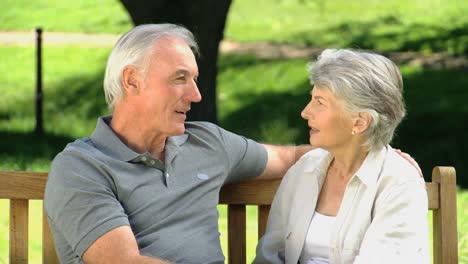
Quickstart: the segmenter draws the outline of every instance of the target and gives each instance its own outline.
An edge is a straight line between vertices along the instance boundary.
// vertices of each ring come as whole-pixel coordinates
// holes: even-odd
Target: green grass
[[[227,39],[244,42],[267,41],[326,47],[349,47],[371,49],[383,51],[412,50],[425,52],[444,51],[454,54],[466,54],[468,50],[468,2],[457,0],[440,1],[438,0],[416,1],[394,0],[384,1],[369,0],[359,1],[335,0],[331,1],[317,0],[278,0],[273,3],[269,0],[257,0],[253,3],[249,0],[234,0],[228,18],[225,33]],[[3,0],[0,16],[0,30],[18,30],[29,31],[40,25],[47,31],[82,32],[97,33],[101,32],[114,33],[123,33],[132,27],[131,20],[119,0],[85,0],[77,1],[43,0],[28,1],[24,0]]]
[[[90,48],[46,46],[43,53],[43,67],[44,107],[47,121],[47,130],[53,133],[57,132],[71,136],[77,136],[85,134],[94,126],[96,113],[102,113],[106,109],[104,102],[96,105],[92,97],[103,97],[103,90],[95,87],[100,87],[103,79],[103,66],[106,61],[109,50],[100,48]],[[2,76],[4,96],[0,97],[0,118],[9,119],[8,123],[0,122],[0,129],[11,131],[27,131],[31,129],[34,107],[35,79],[34,48],[21,48],[5,46],[0,46],[0,52],[2,60],[0,64],[0,70],[9,73]],[[61,122],[55,122],[55,119],[63,119],[65,115],[69,121],[80,122],[74,126],[60,127]],[[93,123],[85,123],[91,119]],[[19,62],[21,66],[17,67]]]
[[[466,209],[468,206],[468,191],[459,191],[457,195],[457,209],[458,215],[457,219],[458,223],[458,237],[459,259],[459,263],[468,263],[468,231],[467,233],[468,227],[468,212]]]
[[[20,0],[2,0],[2,11],[0,14],[0,30],[9,31],[29,31],[37,27],[42,27],[45,31],[66,32],[75,32],[98,33],[106,32],[111,33],[123,33],[132,27],[131,21],[122,4],[117,0],[85,0],[73,1],[51,0],[38,0],[34,1]]]
[[[229,17],[226,34],[226,38],[248,42],[261,40],[317,46],[349,47],[382,50],[416,50],[428,52],[442,50],[457,54],[466,53],[468,41],[467,32],[468,17],[464,14],[468,13],[468,3],[456,0],[442,1],[435,0],[423,1],[407,1],[403,0],[381,1],[356,1],[336,0],[332,1],[316,0],[294,0],[278,1],[275,5],[268,0],[255,0],[256,9],[249,0],[235,0]]]

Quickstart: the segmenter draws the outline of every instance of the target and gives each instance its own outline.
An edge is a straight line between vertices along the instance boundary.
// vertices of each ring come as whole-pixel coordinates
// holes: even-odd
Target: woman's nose
[[[302,109],[301,116],[302,118],[307,120],[308,118],[309,120],[310,114],[309,108],[310,104],[311,103],[307,104],[303,110]]]

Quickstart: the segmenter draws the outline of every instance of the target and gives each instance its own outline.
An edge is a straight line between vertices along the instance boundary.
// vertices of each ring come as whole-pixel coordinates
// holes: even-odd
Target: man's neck
[[[147,124],[142,123],[138,117],[125,118],[125,115],[121,115],[118,113],[114,112],[110,125],[114,132],[122,141],[126,145],[137,153],[142,153],[149,152],[153,156],[161,160],[164,160],[165,152],[165,147],[167,136],[157,132],[148,128]]]

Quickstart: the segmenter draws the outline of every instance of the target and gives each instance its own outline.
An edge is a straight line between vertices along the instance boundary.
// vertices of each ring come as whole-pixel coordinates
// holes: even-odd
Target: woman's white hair
[[[403,84],[402,77],[398,68],[392,61],[380,55],[372,53],[345,49],[341,50],[327,49],[321,53],[316,62],[308,65],[311,83],[317,87],[322,88],[329,89],[336,97],[344,102],[345,111],[349,114],[360,112],[365,112],[371,115],[372,119],[370,126],[363,134],[366,139],[364,145],[369,150],[375,150],[390,143],[393,137],[396,128],[405,116],[405,105],[403,99]]]
[[[123,70],[125,66],[131,65],[137,68],[142,74],[146,75],[146,70],[149,65],[151,56],[152,48],[155,42],[162,37],[174,37],[184,40],[196,55],[198,55],[198,46],[192,33],[184,27],[172,24],[147,24],[138,26],[123,35],[117,42],[110,54],[107,63],[104,80],[104,89],[106,101],[112,112],[116,102],[123,97],[123,90],[121,76]]]

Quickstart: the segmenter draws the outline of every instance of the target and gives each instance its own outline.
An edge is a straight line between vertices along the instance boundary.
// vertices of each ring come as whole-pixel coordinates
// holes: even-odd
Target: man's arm
[[[120,226],[106,233],[100,237],[87,249],[83,255],[84,262],[88,264],[122,263],[161,264],[169,264],[170,262],[163,260],[140,255],[139,249],[133,233],[129,226]]]
[[[282,178],[290,167],[304,154],[311,150],[316,148],[310,145],[288,146],[279,146],[275,145],[263,144],[267,151],[268,156],[267,163],[265,169],[261,175],[254,179],[261,179]],[[417,162],[408,154],[398,149],[395,151],[410,163],[414,167],[415,167],[422,177],[422,172]]]
[[[262,174],[255,179],[281,178],[284,176],[287,171],[302,155],[315,148],[311,145],[287,146],[280,146],[265,144],[263,144],[267,151],[268,157],[266,166]]]

